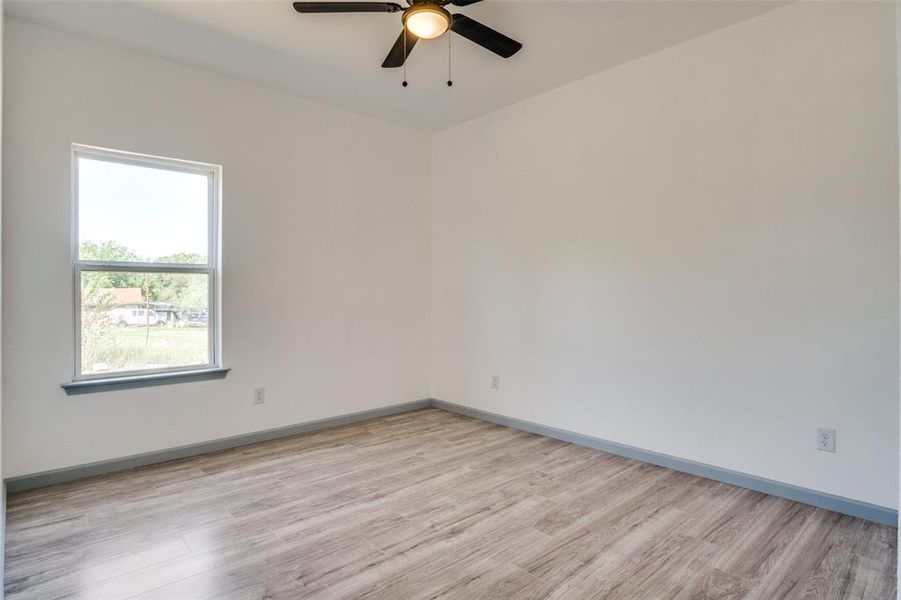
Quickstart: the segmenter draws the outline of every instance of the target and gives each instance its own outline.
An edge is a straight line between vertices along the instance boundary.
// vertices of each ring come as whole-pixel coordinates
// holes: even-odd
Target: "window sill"
[[[75,381],[60,385],[68,395],[74,395],[110,391],[183,383],[219,379],[224,379],[230,369],[224,368],[207,368],[197,370],[116,377]]]

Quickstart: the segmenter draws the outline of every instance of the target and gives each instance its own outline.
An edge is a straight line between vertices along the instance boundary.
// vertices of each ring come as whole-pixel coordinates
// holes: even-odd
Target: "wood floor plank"
[[[896,529],[434,409],[426,409],[17,494],[8,497],[5,590],[10,600],[279,600],[427,600],[582,600],[887,600],[895,598]]]

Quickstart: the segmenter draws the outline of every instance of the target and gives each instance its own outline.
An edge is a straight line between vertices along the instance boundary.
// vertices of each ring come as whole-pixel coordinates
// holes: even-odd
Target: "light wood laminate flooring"
[[[457,599],[463,600],[698,599],[895,599],[896,529],[435,409],[429,409],[11,495],[8,500],[5,588],[8,600],[79,598],[94,600]]]

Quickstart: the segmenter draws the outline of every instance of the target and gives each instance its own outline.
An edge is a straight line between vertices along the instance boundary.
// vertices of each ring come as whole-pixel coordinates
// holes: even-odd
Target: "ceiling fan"
[[[509,58],[522,48],[522,44],[462,14],[452,14],[443,7],[449,4],[460,7],[477,3],[482,0],[406,0],[409,6],[405,7],[393,2],[293,2],[294,9],[300,13],[358,13],[381,12],[389,13],[402,12],[401,16],[403,29],[382,64],[383,68],[394,68],[403,66],[418,39],[435,39],[449,30],[462,36],[504,58]]]

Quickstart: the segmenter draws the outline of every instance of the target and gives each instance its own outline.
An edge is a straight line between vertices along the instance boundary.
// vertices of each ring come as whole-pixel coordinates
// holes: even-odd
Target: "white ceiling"
[[[446,87],[447,61],[446,38],[419,41],[408,62],[407,77],[411,85],[403,89],[401,69],[383,69],[379,66],[401,30],[399,13],[299,15],[288,1],[153,1],[13,0],[6,3],[8,15],[113,42],[279,89],[311,99],[429,131],[436,131],[559,86],[771,10],[786,3],[773,0],[575,0],[493,0],[450,11],[464,13],[523,43],[525,47],[511,59],[503,59],[458,36],[453,37],[453,88]]]

